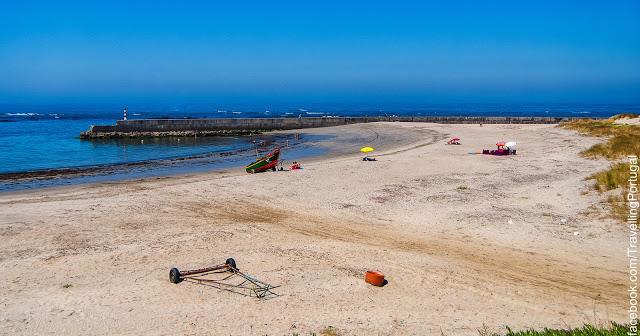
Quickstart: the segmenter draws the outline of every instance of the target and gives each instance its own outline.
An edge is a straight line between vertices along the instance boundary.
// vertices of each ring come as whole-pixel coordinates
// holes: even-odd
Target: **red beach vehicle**
[[[291,170],[295,170],[302,169],[301,164],[298,162],[294,161],[292,165],[290,165],[289,169]]]
[[[460,138],[456,138],[458,137],[450,139],[447,143],[449,145],[461,145],[460,140]]]

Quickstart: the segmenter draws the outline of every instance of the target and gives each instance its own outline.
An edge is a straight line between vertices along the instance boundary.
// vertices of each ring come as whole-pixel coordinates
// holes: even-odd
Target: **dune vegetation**
[[[607,325],[599,325],[595,326],[590,324],[586,324],[579,328],[553,329],[545,328],[540,330],[530,329],[515,331],[507,326],[506,331],[496,332],[485,326],[477,330],[478,336],[621,336],[626,335],[629,330],[629,326],[613,322]],[[330,326],[317,333],[313,332],[309,333],[310,336],[338,336],[343,335],[335,328]],[[291,336],[301,336],[306,334],[294,333]],[[447,332],[441,331],[441,336],[446,336]]]
[[[628,327],[629,326],[613,323],[609,326],[603,326],[597,327],[587,324],[580,328],[570,329],[552,329],[534,330],[512,331],[509,327],[506,336],[611,336],[620,336],[627,335]],[[493,336],[499,334],[494,334]]]
[[[589,179],[594,180],[594,189],[602,193],[620,189],[619,193],[609,193],[607,200],[610,206],[611,216],[624,221],[627,211],[624,196],[628,192],[629,162],[623,160],[630,155],[640,156],[640,124],[625,123],[621,122],[627,119],[631,120],[640,117],[636,114],[620,114],[608,119],[586,119],[576,120],[564,123],[561,126],[578,132],[583,135],[601,137],[606,137],[606,140],[591,147],[580,154],[586,157],[594,159],[603,158],[613,161],[608,170],[591,175]]]

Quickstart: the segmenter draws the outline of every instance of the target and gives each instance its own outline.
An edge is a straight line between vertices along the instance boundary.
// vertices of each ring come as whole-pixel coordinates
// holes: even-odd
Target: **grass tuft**
[[[335,327],[331,326],[328,327],[320,331],[320,335],[325,336],[338,336],[340,335],[338,331]]]
[[[610,119],[612,120],[616,120],[626,118],[637,118],[640,116],[639,114],[629,113],[622,113],[611,117]]]
[[[597,327],[587,324],[580,328],[572,329],[550,329],[546,328],[539,331],[530,329],[528,330],[514,332],[507,326],[507,336],[620,336],[627,335],[628,327],[629,326],[613,323],[607,327]]]

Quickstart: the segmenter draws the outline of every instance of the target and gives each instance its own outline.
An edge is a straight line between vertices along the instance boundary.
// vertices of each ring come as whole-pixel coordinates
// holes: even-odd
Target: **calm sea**
[[[249,156],[253,147],[252,139],[245,137],[211,137],[172,139],[118,140],[91,141],[78,139],[79,132],[86,130],[93,124],[112,124],[122,117],[120,105],[107,104],[94,106],[34,105],[0,105],[0,174],[52,170],[68,168],[119,167],[123,169],[107,169],[101,173],[83,174],[70,178],[42,179],[26,181],[8,180],[0,181],[0,191],[85,182],[201,171],[244,165],[248,159],[241,157],[243,152]],[[129,105],[129,119],[157,118],[250,117],[349,116],[398,115],[457,115],[603,117],[625,112],[639,113],[640,105],[552,105],[494,104],[399,105],[389,107],[361,106],[309,106],[275,107],[268,106],[220,107],[204,104],[153,106],[154,105]],[[291,153],[291,158],[322,154],[318,149],[311,144],[321,138],[309,138]],[[232,152],[239,155],[217,155]]]

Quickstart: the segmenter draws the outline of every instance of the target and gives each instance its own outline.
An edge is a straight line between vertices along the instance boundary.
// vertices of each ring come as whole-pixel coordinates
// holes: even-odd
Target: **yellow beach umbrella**
[[[374,151],[375,149],[371,147],[364,147],[359,150],[364,153],[368,153]]]

